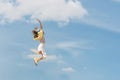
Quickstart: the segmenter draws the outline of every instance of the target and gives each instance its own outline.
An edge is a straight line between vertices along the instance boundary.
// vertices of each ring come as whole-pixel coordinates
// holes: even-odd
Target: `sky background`
[[[0,80],[120,80],[120,21],[119,23],[120,17],[120,0],[0,0]],[[46,41],[45,49],[47,54],[47,59],[43,61],[39,62],[38,66],[35,66],[32,58],[35,54],[30,51],[31,47],[36,49],[40,42],[33,40],[33,36],[31,32],[34,27],[40,24],[34,19],[39,18],[42,22],[45,33],[45,37]]]

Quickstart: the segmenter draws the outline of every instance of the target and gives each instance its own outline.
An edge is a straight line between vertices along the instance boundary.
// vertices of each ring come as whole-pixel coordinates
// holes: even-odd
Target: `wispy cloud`
[[[67,72],[76,72],[74,71],[76,70],[71,67],[65,67],[67,68],[62,68],[62,71]]]
[[[58,58],[58,56],[54,55],[47,55],[47,59],[48,61],[53,60],[57,60]]]
[[[34,54],[30,54],[26,56],[29,58],[41,57],[41,55]]]
[[[111,0],[115,2],[120,2],[120,0]]]
[[[90,14],[79,21],[83,22],[85,24],[91,25],[100,29],[102,29],[117,33],[120,33],[120,26],[118,25],[120,25],[118,21],[119,17],[120,16],[118,16],[113,13],[110,14],[108,13],[112,11],[106,12],[98,11],[98,10],[94,10],[88,13]],[[97,7],[95,8],[97,9]]]
[[[72,49],[76,48],[77,50],[77,48],[82,49],[94,49],[94,47],[93,47],[88,44],[84,42],[80,43],[82,42],[72,41],[64,41],[66,42],[61,42],[57,44],[56,43],[56,47],[64,49],[72,48],[70,49],[74,48]]]
[[[57,55],[59,56],[55,55],[51,55],[47,54],[46,56],[47,56],[45,61],[49,62],[52,61],[56,61],[58,63],[64,63],[60,61],[63,61],[59,58],[62,56]],[[41,55],[35,54],[30,54],[26,56],[29,58],[41,57]]]
[[[48,48],[50,47],[51,51],[52,49],[55,50],[59,50],[57,49],[64,51],[65,51],[73,55],[74,56],[76,56],[81,55],[79,54],[84,52],[82,51],[93,50],[96,48],[92,46],[90,42],[89,44],[89,41],[63,41],[65,42],[60,42],[53,44],[55,45],[50,45]]]
[[[39,18],[43,20],[61,21],[67,22],[71,19],[77,19],[82,17],[86,15],[87,15],[87,11],[82,5],[80,1],[76,0],[49,0],[51,1],[47,0],[19,0],[11,1],[7,0],[3,1],[5,0],[0,0],[0,22],[9,22],[18,20],[22,20],[26,17],[30,19]]]

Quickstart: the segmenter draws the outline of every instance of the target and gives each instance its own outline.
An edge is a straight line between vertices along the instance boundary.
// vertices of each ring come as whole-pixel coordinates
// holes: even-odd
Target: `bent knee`
[[[39,54],[43,54],[42,51],[39,51]]]

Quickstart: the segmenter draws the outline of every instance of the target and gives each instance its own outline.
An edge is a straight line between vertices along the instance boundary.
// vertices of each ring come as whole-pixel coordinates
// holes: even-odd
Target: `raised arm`
[[[41,21],[38,19],[37,20],[40,24],[40,30],[44,29],[43,28]]]

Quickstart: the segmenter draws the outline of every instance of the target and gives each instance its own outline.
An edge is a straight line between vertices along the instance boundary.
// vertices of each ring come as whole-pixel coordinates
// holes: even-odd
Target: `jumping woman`
[[[41,22],[38,18],[37,21],[38,21],[40,25],[40,29],[39,30],[36,26],[34,29],[35,30],[32,30],[33,35],[33,39],[40,42],[39,46],[38,44],[38,49],[37,50],[33,49],[31,49],[31,51],[37,54],[40,54],[42,56],[40,57],[35,57],[34,59],[34,63],[37,65],[39,61],[45,59],[46,58],[46,54],[44,50],[45,41],[43,27]]]

